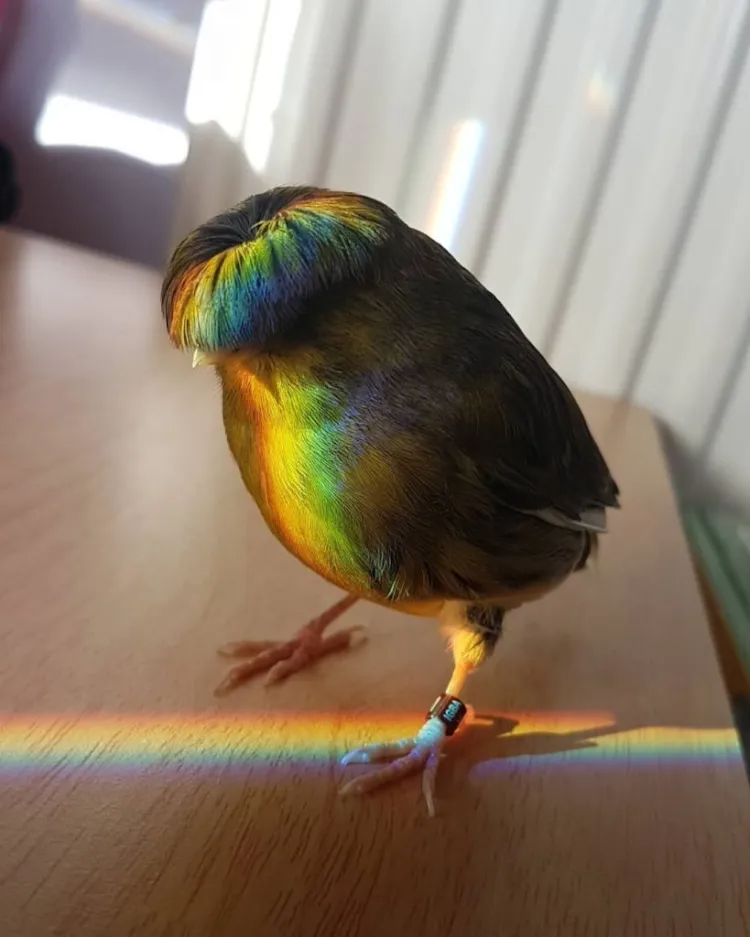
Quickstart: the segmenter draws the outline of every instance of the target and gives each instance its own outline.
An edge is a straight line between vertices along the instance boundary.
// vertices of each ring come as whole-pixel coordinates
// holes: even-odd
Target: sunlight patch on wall
[[[65,95],[51,95],[46,102],[36,127],[35,136],[37,142],[44,147],[67,146],[100,149],[114,151],[156,166],[180,165],[186,161],[189,143],[187,135],[181,128],[169,124]]]
[[[243,138],[243,147],[252,167],[258,172],[262,172],[266,167],[274,132],[274,115],[282,96],[291,50],[301,11],[301,0],[275,0],[270,8],[262,42],[256,75],[253,84]]]
[[[482,122],[470,118],[459,123],[454,130],[444,167],[439,181],[426,228],[427,233],[447,249],[451,249],[457,232],[485,134],[485,128]]]
[[[255,2],[244,0],[211,0],[206,7],[199,31],[186,105],[186,117],[191,124],[217,123],[231,139],[241,143],[245,154],[254,170],[261,172],[265,169],[274,135],[274,116],[282,96],[293,43],[302,8],[301,0],[267,0]]]
[[[185,111],[188,121],[193,124],[215,122],[233,139],[238,140],[243,130],[269,0],[253,2],[246,0],[210,0],[205,7],[198,34],[187,95]]]

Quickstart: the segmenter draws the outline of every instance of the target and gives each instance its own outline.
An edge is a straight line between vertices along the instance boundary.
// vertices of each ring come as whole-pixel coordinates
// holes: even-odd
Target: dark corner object
[[[16,180],[15,167],[15,161],[11,152],[6,145],[0,142],[0,224],[9,223],[16,215],[20,205],[20,190]]]

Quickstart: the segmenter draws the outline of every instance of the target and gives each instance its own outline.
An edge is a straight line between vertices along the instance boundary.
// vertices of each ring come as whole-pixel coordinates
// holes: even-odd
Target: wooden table
[[[269,691],[255,684],[219,702],[211,694],[224,669],[213,648],[231,637],[286,635],[337,595],[288,556],[263,528],[225,448],[216,381],[168,347],[158,311],[158,279],[140,269],[52,243],[6,234],[0,237],[0,930],[3,937],[292,937],[516,937],[655,935],[738,937],[750,933],[750,791],[652,420],[641,410],[585,399],[586,411],[623,491],[624,510],[614,517],[598,568],[514,616],[491,664],[472,681],[469,699],[485,717],[452,743],[438,782],[440,817],[427,821],[417,780],[363,800],[339,800],[337,757],[354,744],[415,730],[449,672],[450,661],[432,624],[363,605],[346,616],[370,628],[370,643]]]

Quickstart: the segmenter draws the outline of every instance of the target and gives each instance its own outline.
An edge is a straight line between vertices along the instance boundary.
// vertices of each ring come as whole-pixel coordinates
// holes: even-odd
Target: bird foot
[[[222,657],[250,659],[232,667],[214,692],[216,696],[223,696],[262,673],[266,674],[264,682],[266,686],[282,681],[291,675],[308,667],[316,661],[329,654],[353,648],[367,640],[362,626],[354,626],[324,637],[320,627],[320,618],[303,627],[296,636],[286,642],[270,641],[241,641],[227,643],[217,650]]]
[[[349,753],[342,760],[341,765],[368,764],[386,761],[390,763],[349,781],[340,790],[340,796],[363,794],[406,777],[422,770],[422,788],[429,817],[435,817],[434,791],[437,768],[446,736],[446,726],[438,718],[430,717],[414,738],[404,739],[393,743],[372,745]]]

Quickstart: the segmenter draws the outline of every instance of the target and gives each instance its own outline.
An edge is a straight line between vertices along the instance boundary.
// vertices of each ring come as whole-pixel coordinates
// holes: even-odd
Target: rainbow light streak
[[[208,771],[221,774],[258,768],[276,772],[305,767],[329,772],[333,761],[349,750],[370,743],[393,740],[413,734],[424,718],[422,713],[339,714],[335,713],[275,713],[204,716],[193,714],[128,715],[21,714],[0,716],[0,782],[22,775],[66,769],[92,774],[130,774]],[[661,727],[619,730],[608,714],[575,712],[567,713],[501,713],[479,717],[472,731],[487,731],[480,747],[484,760],[473,768],[480,773],[525,769],[533,766],[649,768],[677,765],[732,766],[742,764],[741,750],[735,730]],[[462,758],[473,744],[467,738]],[[491,754],[486,740],[491,739]]]

